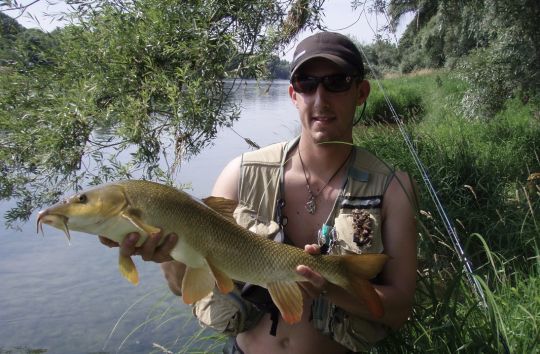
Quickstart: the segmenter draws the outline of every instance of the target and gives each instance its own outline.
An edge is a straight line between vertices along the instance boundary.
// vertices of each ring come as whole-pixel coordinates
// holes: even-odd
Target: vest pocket
[[[234,217],[238,224],[243,227],[259,235],[270,239],[274,239],[275,235],[280,231],[279,225],[274,221],[270,220],[268,221],[263,219],[261,215],[255,212],[249,208],[240,204],[239,204],[234,212]]]
[[[336,246],[338,255],[339,254],[382,253],[383,249],[380,226],[380,209],[351,209],[338,215],[335,219],[335,227],[337,234]]]

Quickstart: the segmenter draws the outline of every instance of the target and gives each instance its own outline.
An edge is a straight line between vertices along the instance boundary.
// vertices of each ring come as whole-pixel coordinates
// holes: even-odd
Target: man
[[[268,237],[303,248],[306,252],[344,254],[368,252],[386,254],[390,257],[384,268],[374,281],[374,286],[383,303],[384,315],[375,319],[361,301],[344,290],[326,281],[321,275],[300,264],[296,271],[307,279],[301,284],[304,292],[304,308],[302,320],[293,326],[284,322],[265,296],[264,290],[242,285],[234,294],[224,295],[215,292],[194,306],[194,312],[202,323],[233,336],[225,349],[225,353],[346,353],[365,350],[384,337],[389,329],[396,329],[402,326],[410,314],[414,295],[416,275],[416,252],[415,199],[413,183],[405,173],[397,172],[365,150],[351,146],[356,107],[365,103],[371,87],[364,79],[364,70],[360,53],[349,39],[337,33],[321,32],[305,39],[297,47],[291,68],[291,82],[289,94],[298,111],[301,124],[300,138],[285,144],[277,144],[246,154],[231,161],[219,176],[211,194],[240,202],[234,216],[240,224]],[[139,248],[133,247],[139,235],[131,234],[120,247],[125,255],[140,254],[144,259],[160,262],[171,291],[180,296],[184,266],[167,256],[178,238],[172,234],[159,246],[160,237],[150,238]]]

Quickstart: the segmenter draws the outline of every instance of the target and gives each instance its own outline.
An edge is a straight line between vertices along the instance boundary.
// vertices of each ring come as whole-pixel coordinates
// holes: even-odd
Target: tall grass
[[[483,289],[485,300],[478,297],[472,288],[440,220],[427,192],[421,189],[421,210],[419,214],[419,258],[418,287],[413,315],[405,327],[392,335],[375,348],[373,352],[392,353],[431,352],[443,353],[466,352],[501,352],[530,353],[539,352],[538,343],[540,339],[540,255],[539,251],[540,219],[540,190],[526,186],[528,176],[534,172],[540,172],[540,105],[534,100],[524,103],[518,98],[509,100],[505,109],[489,121],[470,121],[459,115],[457,108],[466,87],[463,83],[443,71],[426,75],[386,80],[382,82],[383,87],[391,87],[390,92],[407,92],[407,97],[414,97],[414,104],[421,106],[404,119],[421,159],[429,171],[431,179],[461,238],[466,253],[475,266],[475,276]],[[400,168],[409,171],[418,182],[422,180],[397,128],[390,124],[372,124],[358,127],[355,132],[355,143],[366,147]],[[382,96],[375,84],[370,101],[382,100]],[[383,106],[380,102],[370,102],[373,107]],[[407,103],[401,103],[400,107],[407,107]]]

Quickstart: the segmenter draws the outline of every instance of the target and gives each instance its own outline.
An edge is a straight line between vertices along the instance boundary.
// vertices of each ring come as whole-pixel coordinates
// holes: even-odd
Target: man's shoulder
[[[279,142],[266,146],[254,151],[244,153],[242,157],[242,162],[245,166],[245,164],[259,163],[270,164],[279,164],[282,160],[285,149],[287,142]]]
[[[394,174],[395,170],[394,166],[390,165],[384,160],[369,150],[363,147],[355,146],[356,151],[354,164],[355,168],[371,173],[381,174],[386,175],[390,175]]]

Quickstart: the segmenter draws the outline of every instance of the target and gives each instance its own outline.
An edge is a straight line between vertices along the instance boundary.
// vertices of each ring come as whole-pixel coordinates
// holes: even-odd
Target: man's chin
[[[312,141],[316,144],[328,144],[326,145],[343,144],[350,145],[352,142],[352,137],[345,137],[339,134],[334,134],[327,132],[320,132],[314,131],[316,132],[311,132],[311,137]]]
[[[344,140],[336,136],[329,134],[325,132],[315,132],[313,133],[312,134],[312,139],[314,143],[319,144],[324,144],[341,141]]]

